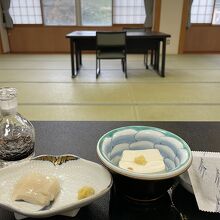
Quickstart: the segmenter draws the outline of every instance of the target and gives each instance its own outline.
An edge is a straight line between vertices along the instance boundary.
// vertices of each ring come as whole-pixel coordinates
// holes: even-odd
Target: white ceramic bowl
[[[0,206],[14,212],[27,217],[39,218],[43,218],[56,215],[56,214],[63,215],[76,215],[80,208],[92,202],[106,193],[111,188],[112,182],[112,178],[110,173],[105,168],[100,165],[90,161],[82,159],[74,155],[66,155],[58,156],[43,155],[34,158],[30,160],[15,164],[5,168],[0,169]],[[49,209],[43,210],[38,210],[42,207],[25,202],[17,201],[13,201],[11,196],[16,182],[23,176],[32,172],[37,172],[42,174],[55,176],[59,181],[61,188],[59,195]],[[79,189],[84,186],[88,186],[89,185],[95,189],[95,193],[93,196],[80,200],[77,199],[77,194]]]
[[[101,161],[113,174],[113,178],[116,185],[120,185],[118,191],[126,193],[126,191],[135,191],[134,184],[139,188],[138,193],[139,194],[138,198],[145,199],[153,199],[160,196],[163,193],[172,185],[172,179],[186,171],[192,163],[192,153],[187,143],[180,137],[168,131],[157,128],[145,126],[129,126],[127,127],[117,128],[103,135],[98,142],[97,147],[97,152]],[[124,150],[135,150],[154,149],[154,148],[159,150],[163,157],[166,168],[166,170],[158,173],[139,173],[120,168],[118,164]],[[127,195],[130,197],[136,197],[135,193]],[[143,188],[147,192],[145,193],[139,189]],[[151,188],[149,193],[149,189]]]

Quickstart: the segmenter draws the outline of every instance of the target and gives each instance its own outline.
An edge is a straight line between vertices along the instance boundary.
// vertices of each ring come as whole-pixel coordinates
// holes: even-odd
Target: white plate
[[[43,155],[34,158],[28,161],[23,162],[0,169],[0,206],[4,208],[27,217],[42,218],[57,215],[55,214],[71,213],[76,215],[79,209],[105,194],[111,188],[112,182],[112,178],[109,172],[102,166],[91,161],[85,160],[73,155],[64,155],[58,156]],[[55,176],[59,180],[61,188],[59,195],[48,210],[39,210],[41,207],[24,202],[16,201],[12,201],[12,192],[17,181],[23,176],[31,172],[37,172],[42,174]],[[93,196],[80,200],[77,199],[78,190],[84,186],[90,186],[95,189],[95,193]]]

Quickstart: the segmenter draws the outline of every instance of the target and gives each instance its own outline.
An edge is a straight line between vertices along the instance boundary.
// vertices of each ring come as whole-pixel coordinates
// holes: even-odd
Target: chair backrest
[[[126,32],[124,31],[122,32],[96,32],[96,42],[97,48],[109,47],[113,47],[115,48],[117,47],[122,48],[126,46]]]

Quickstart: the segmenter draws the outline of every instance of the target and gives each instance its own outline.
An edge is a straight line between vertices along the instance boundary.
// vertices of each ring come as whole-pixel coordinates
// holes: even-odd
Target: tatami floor
[[[95,55],[83,55],[83,66],[77,78],[71,79],[70,58],[69,54],[55,55],[11,55],[0,55],[0,87],[8,86],[17,88],[18,92],[19,112],[31,120],[102,120],[109,121],[120,120],[175,121],[220,121],[220,55],[168,55],[166,62],[166,77],[162,78],[152,71],[144,69],[143,60],[143,55],[128,55],[128,79],[125,79],[121,69],[120,62],[111,60],[102,62],[102,73],[97,81],[95,77]]]

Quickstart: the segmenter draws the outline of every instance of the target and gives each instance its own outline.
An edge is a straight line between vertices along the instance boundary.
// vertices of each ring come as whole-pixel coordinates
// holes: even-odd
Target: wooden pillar
[[[179,44],[178,53],[180,54],[184,53],[184,48],[186,33],[187,29],[186,28],[188,18],[188,14],[189,0],[184,0],[183,3],[182,16],[182,20],[180,33]]]
[[[160,27],[160,23],[161,7],[161,0],[154,0],[154,11],[153,16],[154,14],[153,21],[153,26],[152,30],[155,31],[159,31]]]
[[[4,53],[3,52],[2,44],[1,35],[0,36],[0,54]]]
[[[8,39],[8,35],[7,31],[4,26],[3,21],[3,14],[1,6],[0,9],[0,52],[2,53],[6,53],[10,52],[9,42]]]

